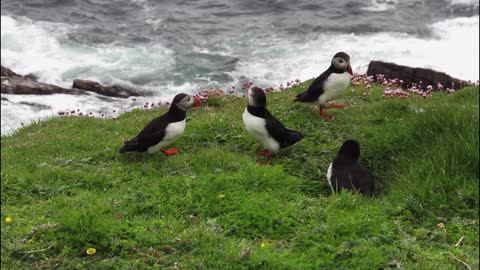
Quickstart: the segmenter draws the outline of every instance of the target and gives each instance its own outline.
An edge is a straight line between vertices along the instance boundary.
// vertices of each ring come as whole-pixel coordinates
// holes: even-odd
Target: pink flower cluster
[[[400,87],[403,85],[404,81],[397,78],[393,79],[386,79],[384,74],[378,74],[374,76],[371,75],[355,73],[353,76],[352,81],[352,86],[362,86],[368,89],[372,87],[375,84],[382,87]]]
[[[229,89],[229,94],[232,95],[234,95],[235,91],[235,86],[231,86],[230,91]]]
[[[407,91],[416,95],[421,96],[426,98],[427,97],[431,97],[433,92],[433,86],[429,85],[427,86],[426,90],[422,90],[421,88],[417,88],[417,84],[413,83],[411,87],[407,89]]]
[[[269,93],[274,92],[274,90],[273,86],[270,86],[264,89],[265,91],[265,92]]]
[[[159,107],[163,106],[162,105],[162,102],[161,101],[156,104],[155,102],[150,102],[152,103],[146,102],[143,106],[143,107],[145,110],[152,109],[156,106]],[[168,106],[169,103],[167,101],[166,105]]]
[[[415,83],[403,90],[402,87],[405,87],[403,80],[397,78],[393,79],[388,79],[382,74],[378,74],[374,76],[368,76],[365,74],[359,74],[355,73],[352,79],[352,86],[363,87],[369,90],[373,85],[384,88],[382,96],[387,97],[397,97],[404,98],[408,97],[409,93],[424,97],[431,97],[434,91],[434,87],[431,85],[424,87],[422,81]],[[453,82],[450,88],[445,88],[441,83],[437,83],[437,88],[439,91],[443,91],[447,93],[454,93],[455,84]],[[366,92],[362,94],[367,97],[368,93]]]
[[[242,90],[246,91],[247,90],[251,88],[253,84],[253,81],[249,81],[251,82],[247,82],[242,85]]]
[[[409,96],[409,93],[400,88],[398,88],[395,90],[391,90],[391,89],[387,87],[384,91],[382,95],[384,97],[394,97],[405,98]]]
[[[453,88],[448,88],[447,86],[446,90],[443,85],[440,83],[437,84],[437,89],[440,91],[444,91],[446,93],[454,93],[455,91],[454,87],[455,85],[453,82],[451,86]],[[430,88],[430,85],[429,86]],[[428,90],[428,87],[427,88]]]
[[[80,111],[80,109],[74,110],[66,109],[68,110],[63,111],[59,111],[57,114],[60,116],[81,116],[90,117],[94,117],[93,113],[92,112],[88,112],[90,113]]]
[[[208,89],[200,91],[197,95],[202,103],[203,103],[207,102],[210,98],[215,97],[225,96],[226,95],[224,90],[217,88],[213,89]]]
[[[376,77],[376,83],[384,87],[400,87],[403,85],[404,81],[397,78],[392,79],[388,79],[382,74],[378,74],[374,77]]]
[[[101,111],[97,113],[89,112],[83,112],[79,110],[81,109],[74,110],[66,109],[68,110],[56,112],[60,116],[83,117],[100,118],[104,118],[105,116],[105,114],[101,112]],[[111,115],[111,119],[116,120],[118,116],[116,116],[116,110],[113,110],[113,114]]]
[[[372,76],[367,76],[367,74],[362,74],[354,73],[352,80],[351,79],[352,86],[363,86],[366,88],[371,88],[371,86],[374,82],[374,77]]]
[[[287,88],[292,88],[297,86],[302,83],[301,82],[299,79],[297,79],[290,81],[286,82],[286,86],[285,88],[282,82],[279,87],[279,91],[283,91],[284,90]]]

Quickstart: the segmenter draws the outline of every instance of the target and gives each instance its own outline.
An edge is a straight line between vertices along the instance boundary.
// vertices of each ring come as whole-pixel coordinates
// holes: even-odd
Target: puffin
[[[264,90],[258,87],[249,88],[247,97],[248,101],[248,105],[243,114],[243,121],[246,131],[257,140],[263,144],[264,149],[259,149],[256,154],[270,159],[266,162],[258,162],[262,165],[271,164],[272,160],[271,154],[277,153],[280,149],[285,148],[294,144],[301,140],[305,136],[301,133],[287,128],[266,109],[266,96]]]
[[[344,108],[345,104],[328,104],[328,102],[340,96],[347,88],[353,75],[352,69],[350,63],[350,59],[349,55],[343,52],[337,52],[334,56],[331,61],[329,68],[316,78],[306,91],[301,93],[296,96],[295,102],[314,103],[318,104],[320,109],[320,116],[324,119],[331,119],[332,115],[326,115],[324,110],[331,108]]]
[[[186,111],[195,106],[200,106],[201,102],[196,96],[192,96],[184,93],[180,93],[175,96],[168,111],[164,114],[154,119],[147,124],[139,134],[132,139],[124,142],[124,146],[120,149],[120,153],[131,152],[147,152],[151,154],[156,152],[161,151],[167,156],[176,154],[179,150],[177,148],[165,149],[163,148],[173,143],[180,138],[184,131],[186,123]]]
[[[359,163],[360,151],[360,145],[354,140],[347,140],[342,145],[333,161],[329,166],[327,173],[327,179],[332,191],[339,191],[343,189],[352,190],[368,195],[373,195],[375,187],[374,177],[370,170]]]

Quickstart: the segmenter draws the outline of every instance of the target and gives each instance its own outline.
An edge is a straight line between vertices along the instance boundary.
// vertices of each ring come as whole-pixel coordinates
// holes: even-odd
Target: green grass
[[[293,97],[308,86],[308,82],[294,88],[268,95],[269,109],[289,127],[304,132],[305,139],[276,156],[273,166],[262,167],[256,164],[255,150],[260,146],[244,131],[241,117],[246,103],[243,98],[226,104],[231,98],[188,112],[186,133],[174,146],[182,149],[178,155],[167,158],[161,154],[118,154],[123,141],[133,136],[151,119],[165,110],[136,110],[122,115],[117,121],[74,117],[54,118],[24,127],[11,136],[1,138],[2,177],[1,182],[1,269],[332,269],[467,269],[460,261],[475,269],[479,269],[479,91],[478,87],[465,88],[453,94],[438,93],[427,99],[411,96],[404,100],[381,98],[381,88],[372,88],[369,96],[362,96],[363,89],[349,90],[340,99],[348,105],[344,110],[330,110],[336,117],[331,121],[320,120],[317,107],[292,102]],[[373,170],[377,180],[377,194],[372,198],[350,193],[331,194],[325,176],[326,170],[344,139],[358,139],[362,149],[362,161]],[[89,256],[84,252],[91,247],[97,248],[96,254]],[[11,217],[13,222],[6,224],[5,217]],[[463,235],[462,244],[455,245]],[[446,228],[436,227],[442,222]]]

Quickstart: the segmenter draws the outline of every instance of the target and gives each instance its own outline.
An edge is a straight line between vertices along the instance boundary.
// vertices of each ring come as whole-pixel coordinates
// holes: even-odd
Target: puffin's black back
[[[176,122],[183,121],[186,117],[186,112],[179,108],[176,104],[184,98],[187,94],[177,94],[173,100],[170,108],[168,112],[163,115],[156,118],[149,122],[136,137],[124,143],[124,147],[120,149],[120,153],[133,151],[140,152],[144,152],[148,150],[148,148],[160,142],[164,138],[168,124]]]
[[[375,187],[374,175],[365,167],[359,163],[360,149],[359,144],[352,140],[346,140],[343,144],[333,162],[332,167],[331,183],[333,188],[338,192],[342,189],[353,190],[369,195],[373,195]]]
[[[266,96],[264,92],[257,89],[255,97],[255,106],[247,106],[248,112],[253,115],[265,119],[266,123],[266,128],[269,134],[280,144],[280,148],[284,148],[292,145],[301,140],[304,136],[303,134],[297,131],[286,128],[282,123],[269,112],[266,108]]]
[[[325,80],[332,74],[331,68],[332,66],[330,68],[325,71],[319,76],[314,80],[307,90],[301,93],[296,96],[295,102],[313,102],[317,101],[318,97],[324,93],[324,88],[323,90]]]
[[[307,90],[301,93],[296,96],[295,102],[313,102],[317,101],[318,97],[324,93],[324,84],[328,77],[333,73],[342,73],[346,71],[340,70],[334,67],[335,66],[331,63],[328,69],[325,71],[314,80]],[[345,52],[339,52],[334,55],[334,57],[341,57],[347,61],[351,59]]]

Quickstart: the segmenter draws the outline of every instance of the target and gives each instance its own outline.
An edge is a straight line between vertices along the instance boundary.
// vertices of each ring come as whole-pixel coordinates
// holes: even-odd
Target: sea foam
[[[245,40],[241,37],[224,40],[214,48],[194,48],[193,52],[197,53],[226,56],[236,59],[233,70],[225,71],[234,81],[221,84],[213,82],[205,73],[197,75],[206,83],[201,85],[194,81],[187,81],[180,84],[173,77],[187,78],[187,70],[178,70],[177,52],[165,47],[160,43],[123,45],[119,44],[81,44],[73,41],[68,37],[78,26],[66,24],[32,21],[25,18],[13,18],[4,14],[1,18],[1,63],[20,74],[34,73],[40,81],[70,87],[74,78],[97,80],[105,84],[118,83],[151,91],[155,96],[140,98],[133,105],[130,99],[103,99],[95,94],[83,96],[59,95],[46,96],[26,95],[2,95],[11,101],[2,100],[2,110],[1,127],[2,135],[7,134],[30,121],[57,115],[58,111],[78,108],[84,111],[97,112],[126,111],[145,102],[168,101],[178,92],[196,93],[211,82],[217,87],[229,88],[247,81],[253,81],[255,85],[276,87],[292,79],[306,80],[317,76],[329,66],[331,57],[338,51],[344,51],[350,54],[354,72],[365,72],[370,60],[381,60],[409,66],[430,68],[447,73],[460,79],[477,80],[479,72],[479,16],[443,20],[429,26],[430,33],[422,35],[388,32],[364,34],[332,33],[313,34],[302,37],[286,37],[274,32],[265,34],[267,38]],[[39,109],[19,103],[21,101],[46,104],[50,109]]]

